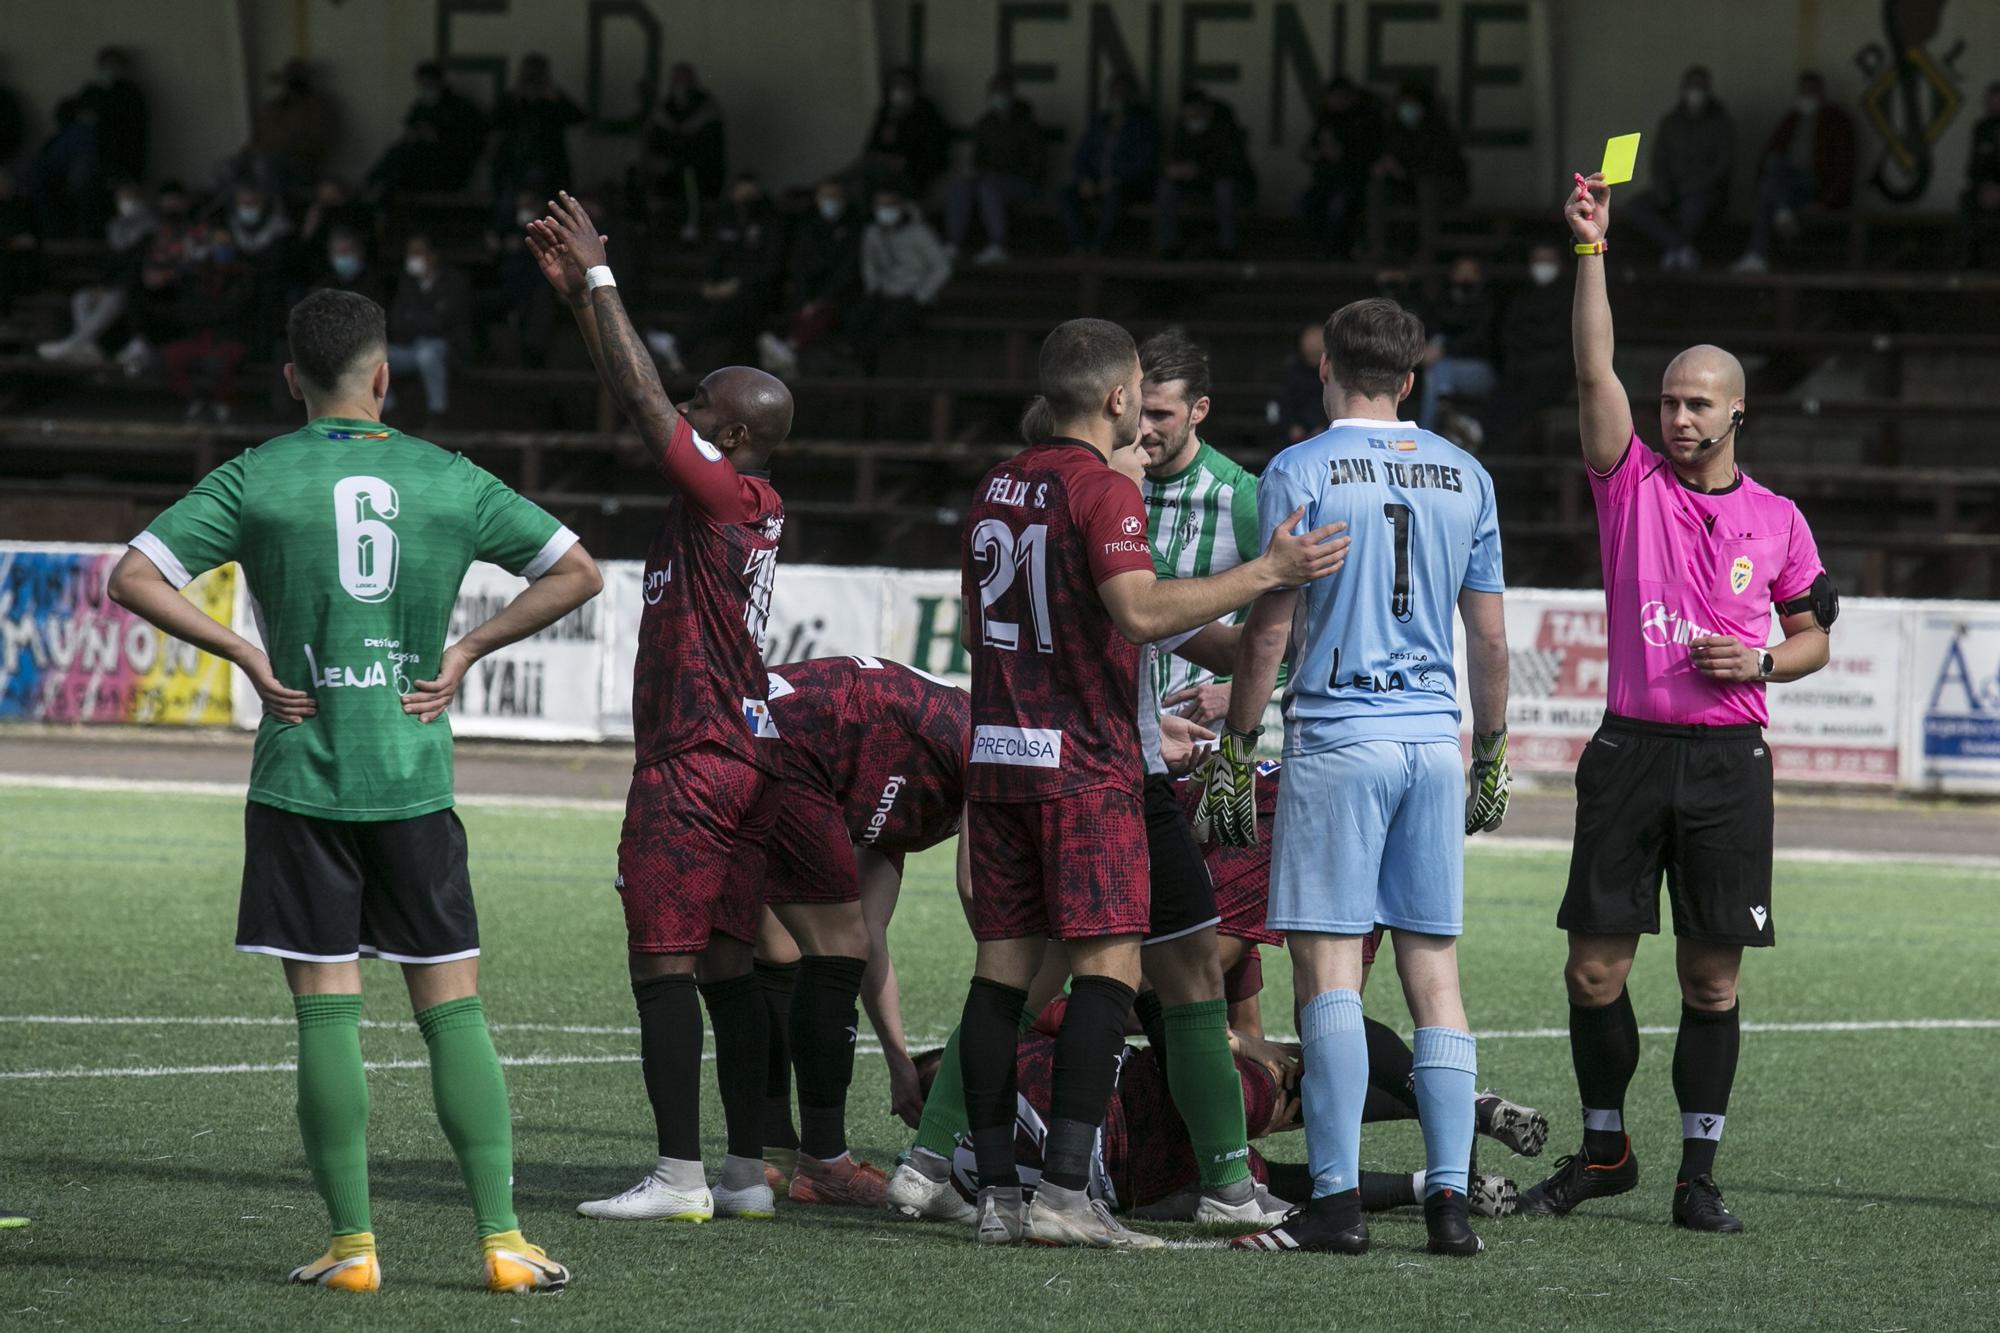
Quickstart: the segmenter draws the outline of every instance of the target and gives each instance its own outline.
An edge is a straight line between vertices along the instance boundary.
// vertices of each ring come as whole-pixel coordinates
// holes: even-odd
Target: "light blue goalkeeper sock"
[[[1305,1059],[1302,1080],[1304,1122],[1315,1199],[1358,1189],[1361,1117],[1368,1081],[1369,1062],[1359,993],[1350,989],[1335,989],[1313,997],[1300,1014]]]
[[[1427,1160],[1425,1176],[1426,1198],[1448,1188],[1464,1194],[1468,1186],[1467,1174],[1475,1129],[1476,1065],[1476,1042],[1470,1034],[1445,1027],[1418,1028],[1414,1035],[1413,1081]]]

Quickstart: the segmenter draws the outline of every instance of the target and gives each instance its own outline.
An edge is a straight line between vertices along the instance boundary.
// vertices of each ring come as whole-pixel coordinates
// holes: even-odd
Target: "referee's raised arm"
[[[1623,457],[1634,433],[1629,399],[1615,373],[1613,327],[1606,280],[1606,234],[1609,222],[1609,186],[1595,173],[1568,197],[1564,215],[1573,237],[1577,259],[1572,324],[1582,446],[1587,463],[1600,475],[1612,471]]]

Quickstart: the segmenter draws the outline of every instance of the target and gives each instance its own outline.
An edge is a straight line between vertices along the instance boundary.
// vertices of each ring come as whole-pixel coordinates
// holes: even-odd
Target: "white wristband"
[[[611,269],[605,265],[599,265],[587,269],[585,276],[587,289],[593,290],[601,286],[617,286],[616,282]]]

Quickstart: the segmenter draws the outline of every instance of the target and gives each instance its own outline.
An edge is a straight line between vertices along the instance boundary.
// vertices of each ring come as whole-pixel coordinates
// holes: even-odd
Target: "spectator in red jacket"
[[[1825,212],[1847,208],[1851,202],[1855,173],[1855,135],[1853,121],[1844,110],[1826,102],[1823,78],[1810,70],[1799,77],[1795,105],[1779,123],[1765,147],[1760,166],[1757,207],[1749,247],[1732,271],[1757,274],[1766,271],[1774,242],[1797,234],[1799,210]]]

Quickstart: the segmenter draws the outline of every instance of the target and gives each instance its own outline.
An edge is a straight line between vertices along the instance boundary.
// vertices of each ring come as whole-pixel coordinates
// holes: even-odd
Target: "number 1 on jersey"
[[[1046,524],[1034,524],[1023,529],[1018,537],[1004,521],[988,518],[976,525],[970,539],[976,558],[990,567],[980,584],[982,639],[986,646],[1016,652],[1020,647],[1020,622],[999,619],[988,613],[1010,590],[1023,567],[1027,574],[1028,611],[1034,627],[1037,651],[1050,654],[1054,649],[1052,619],[1048,610]]]
[[[1383,512],[1393,529],[1394,567],[1391,608],[1395,619],[1401,623],[1409,623],[1413,617],[1411,550],[1413,522],[1413,512],[1409,505],[1398,503],[1384,503]]]

